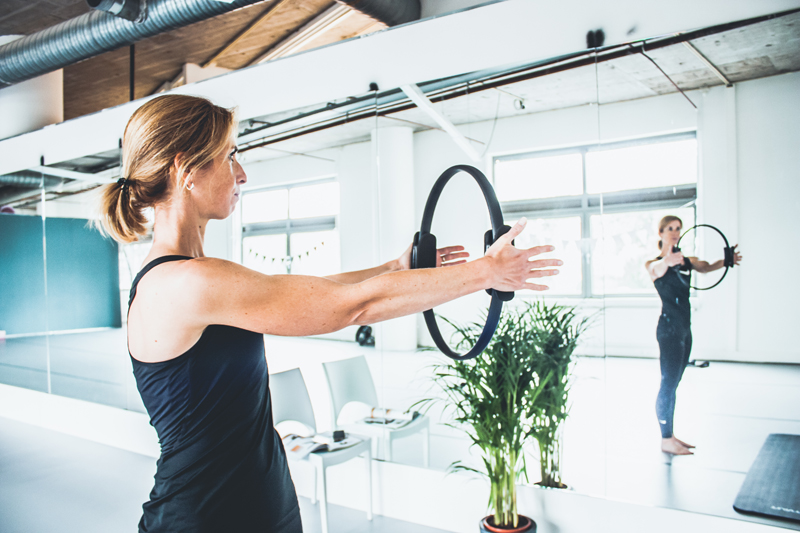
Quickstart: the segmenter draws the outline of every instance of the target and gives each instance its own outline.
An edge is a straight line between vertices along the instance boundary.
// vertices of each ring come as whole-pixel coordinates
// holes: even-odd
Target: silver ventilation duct
[[[4,175],[0,175],[0,205],[12,204],[21,200],[29,200],[36,197],[40,192],[42,186],[47,190],[56,187],[64,181],[60,177],[45,175],[39,172],[26,170]]]
[[[146,0],[86,0],[90,8],[107,12],[115,16],[123,18],[130,21],[140,23],[147,19],[147,5]]]
[[[101,11],[95,10],[7,44],[0,47],[0,88],[24,81],[118,48],[132,44],[136,41],[198,22],[222,14],[263,1],[259,0],[235,0],[230,3],[213,0],[147,0],[147,19],[139,24]]]
[[[338,2],[367,15],[391,27],[414,21],[419,19],[421,15],[421,11],[420,0],[335,0]]]
[[[25,170],[4,175],[0,175],[0,185],[8,185],[18,187],[34,188],[45,187],[52,187],[60,184],[63,180],[60,178],[43,174],[35,171]]]

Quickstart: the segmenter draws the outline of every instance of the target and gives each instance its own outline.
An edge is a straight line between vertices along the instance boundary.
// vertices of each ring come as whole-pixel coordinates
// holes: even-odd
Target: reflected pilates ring
[[[415,234],[412,248],[411,261],[411,269],[428,268],[435,268],[437,263],[437,250],[436,237],[430,232],[435,209],[440,196],[445,186],[452,177],[461,172],[471,175],[478,184],[485,198],[489,212],[492,228],[484,234],[484,253],[500,237],[512,229],[504,224],[502,211],[493,188],[484,174],[476,168],[468,165],[456,165],[446,170],[435,183],[429,195],[423,215],[420,231]],[[491,295],[491,301],[485,325],[475,345],[465,354],[460,354],[452,350],[442,336],[432,309],[423,312],[427,327],[437,347],[446,355],[455,360],[467,360],[478,356],[489,344],[498,325],[502,310],[503,303],[514,298],[514,292],[502,292],[491,289],[485,291]]]
[[[735,266],[733,249],[729,246],[729,242],[723,232],[714,226],[707,224],[698,224],[686,230],[681,236],[678,242],[678,251],[680,251],[680,241],[691,231],[700,227],[707,227],[716,231],[722,238],[725,246],[723,250],[724,254],[723,265],[724,263],[725,270],[719,280],[711,286],[702,288],[693,286],[689,282],[685,280],[683,276],[679,276],[679,279],[685,284],[696,290],[709,290],[715,287],[721,283],[727,274],[729,269]]]

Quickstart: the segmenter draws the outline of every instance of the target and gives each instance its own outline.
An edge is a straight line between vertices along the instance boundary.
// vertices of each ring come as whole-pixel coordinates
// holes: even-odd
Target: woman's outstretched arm
[[[303,336],[336,331],[349,325],[370,324],[427,310],[454,299],[488,288],[504,291],[515,291],[523,289],[546,290],[546,286],[530,283],[529,279],[555,275],[559,271],[545,268],[562,265],[561,260],[553,259],[530,261],[532,257],[553,250],[549,245],[524,250],[515,248],[510,242],[525,228],[522,221],[497,241],[481,259],[447,268],[436,268],[390,272],[353,284],[345,284],[323,278],[307,276],[266,276],[231,262],[205,258],[184,263],[179,283],[170,289],[183,296],[180,305],[192,311],[182,319],[190,322],[187,326],[197,328],[210,324],[229,325],[272,335]]]
[[[373,268],[356,271],[324,276],[325,279],[345,284],[355,284],[385,273],[410,269],[412,243],[399,258]],[[453,246],[437,249],[437,267],[442,266],[451,266],[464,263],[469,256],[469,253],[464,251],[464,246]]]
[[[712,263],[702,260],[696,257],[689,257],[692,264],[693,269],[701,273],[709,273],[720,269],[724,267],[724,260],[719,260]],[[734,255],[734,264],[739,265],[742,259],[742,255],[736,250],[738,244],[732,247]]]

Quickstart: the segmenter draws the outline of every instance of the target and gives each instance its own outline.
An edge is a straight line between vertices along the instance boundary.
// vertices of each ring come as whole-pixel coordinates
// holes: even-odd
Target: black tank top
[[[195,345],[178,357],[163,362],[145,363],[131,357],[138,390],[159,438],[161,449],[154,485],[139,524],[139,533],[220,532],[302,532],[297,496],[290,476],[282,443],[273,425],[263,338],[261,334],[229,326],[209,325]],[[147,264],[134,280],[130,291],[129,308],[135,297],[138,283],[147,272],[164,262],[192,259],[184,256],[163,256]]]
[[[679,325],[689,327],[691,314],[689,298],[690,294],[689,282],[692,265],[688,258],[684,258],[684,262],[679,269],[670,266],[664,275],[653,282],[662,302],[662,316]],[[660,255],[657,260],[663,259]]]

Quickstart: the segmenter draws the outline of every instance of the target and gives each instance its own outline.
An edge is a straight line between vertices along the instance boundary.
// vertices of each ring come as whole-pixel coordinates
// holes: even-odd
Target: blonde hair
[[[683,225],[682,220],[676,216],[668,215],[663,217],[659,223],[659,234],[662,233],[665,228],[672,222],[676,221],[680,223],[682,228]],[[659,250],[661,250],[663,244],[663,240],[659,240],[658,245]]]
[[[128,243],[136,240],[147,232],[144,210],[165,199],[171,189],[170,171],[179,155],[178,177],[209,164],[225,147],[236,131],[237,124],[233,110],[220,107],[203,98],[185,95],[166,95],[152,99],[136,110],[127,123],[122,140],[122,177],[118,182],[104,186],[101,193],[100,222],[103,231],[119,242]]]

